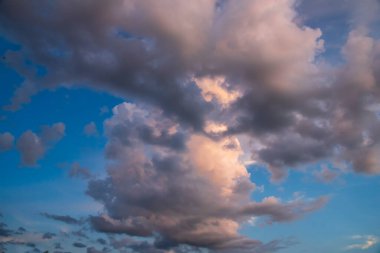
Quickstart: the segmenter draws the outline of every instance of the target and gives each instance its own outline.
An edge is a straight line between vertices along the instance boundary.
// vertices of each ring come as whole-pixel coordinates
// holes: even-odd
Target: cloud
[[[84,130],[83,130],[86,136],[96,136],[98,135],[98,131],[95,123],[94,122],[90,122],[84,126]]]
[[[20,227],[18,228],[16,233],[18,234],[22,234],[28,231],[23,227]]]
[[[302,169],[321,160],[350,164],[338,169],[368,174],[380,174],[380,133],[378,129],[380,66],[380,42],[370,36],[369,25],[376,19],[372,13],[367,18],[363,13],[377,9],[375,1],[366,0],[359,9],[352,0],[347,8],[341,3],[322,0],[305,1],[298,7],[295,0],[185,1],[96,1],[92,2],[71,0],[53,2],[46,0],[41,2],[4,0],[0,9],[0,29],[8,39],[23,46],[20,50],[6,52],[6,62],[27,79],[15,93],[9,109],[17,109],[38,91],[49,88],[85,86],[92,89],[105,91],[133,102],[121,104],[112,109],[113,116],[103,123],[107,142],[105,155],[108,160],[105,179],[90,178],[88,171],[78,166],[70,170],[71,175],[89,178],[87,194],[104,205],[104,213],[90,218],[92,226],[99,231],[132,235],[153,239],[154,243],[135,246],[164,250],[181,246],[204,247],[216,252],[233,251],[271,252],[279,248],[281,243],[265,243],[239,235],[239,227],[253,218],[265,218],[267,223],[292,221],[320,208],[327,202],[327,198],[282,200],[272,195],[256,203],[250,198],[256,187],[245,168],[243,157],[264,165],[271,173],[273,181],[284,180],[289,169]],[[321,29],[305,26],[297,10],[313,11],[317,17],[327,4],[332,9],[326,14],[352,12],[353,24],[341,51],[344,62],[340,65],[325,64],[323,56],[324,43]],[[34,165],[45,153],[49,143],[56,141],[64,134],[64,124],[44,129],[40,135],[27,130],[16,143],[25,165]],[[331,171],[325,169],[315,175],[324,180],[332,180],[334,176]],[[96,126],[90,122],[85,128],[87,134],[96,133]],[[43,76],[36,73],[34,66],[42,67],[47,71]]]
[[[89,179],[93,176],[92,175],[88,168],[81,167],[79,163],[73,163],[70,168],[68,172],[69,177],[74,178]]]
[[[11,236],[13,234],[13,230],[8,229],[8,228],[7,224],[6,224],[2,222],[0,222],[0,236],[6,237],[7,236]]]
[[[45,239],[51,239],[57,236],[56,235],[55,233],[47,232],[43,234],[42,238]]]
[[[324,167],[319,171],[317,171],[313,173],[317,180],[318,180],[325,183],[329,183],[333,181],[338,177],[338,173],[326,167]]]
[[[304,214],[321,208],[327,203],[328,199],[327,197],[321,197],[317,199],[306,202],[302,200],[296,200],[286,203],[281,203],[279,199],[273,196],[271,197],[266,197],[261,203],[257,203],[250,206],[245,207],[243,210],[244,213],[248,213],[257,216],[266,216],[270,217],[269,222],[286,222],[291,221],[295,219],[299,219]]]
[[[57,215],[46,213],[41,213],[41,215],[47,218],[62,222],[63,222],[67,224],[74,225],[78,225],[83,223],[83,221],[79,220],[67,215]]]
[[[41,159],[45,152],[45,147],[42,142],[40,138],[33,132],[29,130],[28,130],[21,135],[17,142],[17,148],[21,154],[21,160],[23,165],[28,166],[35,166],[37,161],[37,160]]]
[[[51,126],[42,126],[41,139],[43,143],[53,143],[58,141],[64,136],[65,132],[65,126],[63,123],[59,122],[60,123],[56,123]]]
[[[8,150],[12,148],[14,144],[14,137],[11,133],[7,132],[3,132],[5,133],[0,133],[0,152],[3,152]]]
[[[86,252],[89,253],[102,253],[106,251],[100,250],[95,249],[97,248],[92,247],[88,247]]]
[[[348,250],[359,249],[363,250],[368,249],[380,242],[380,240],[377,236],[371,235],[357,235],[352,237],[351,239],[355,240],[359,240],[363,242],[361,243],[351,244],[344,249]]]
[[[42,130],[40,134],[36,134],[30,130],[25,131],[19,138],[17,141],[17,148],[21,155],[21,159],[22,165],[27,166],[35,166],[38,160],[42,158],[47,150],[49,148],[57,142],[64,136],[65,132],[65,125],[62,123],[56,123],[51,126],[42,126]]]
[[[215,139],[179,128],[173,121],[163,116],[162,112],[146,107],[141,107],[128,103],[123,103],[113,108],[114,116],[105,122],[105,130],[108,141],[106,151],[109,160],[108,175],[105,179],[93,179],[89,181],[87,193],[96,200],[104,204],[106,213],[91,217],[90,221],[95,229],[102,232],[144,237],[153,237],[157,248],[165,249],[185,244],[195,247],[205,247],[216,251],[245,249],[255,251],[269,246],[261,242],[241,236],[238,232],[241,223],[247,222],[253,216],[266,217],[269,222],[285,222],[300,218],[305,214],[321,208],[326,202],[325,198],[313,200],[297,200],[285,203],[274,197],[265,199],[261,202],[251,202],[250,195],[256,186],[249,180],[249,175],[240,157],[243,153],[238,138],[230,136]],[[138,131],[145,128],[150,129],[153,138],[146,138]],[[181,134],[181,148],[171,140]],[[163,141],[152,141],[158,139]]]
[[[26,233],[20,234],[15,231],[14,233],[7,235],[0,235],[0,249],[5,251],[3,252],[6,252],[10,250],[10,249],[14,249],[15,246],[20,247],[21,247],[25,250],[26,247],[28,249],[24,252],[41,252],[37,246],[42,240],[48,240],[52,238],[50,237],[43,237],[45,236],[39,233]],[[9,249],[8,246],[12,246]]]
[[[22,51],[6,53],[9,64],[26,77],[36,90],[64,85],[68,87],[80,84],[91,88],[104,90],[137,103],[148,103],[161,111],[163,116],[170,118],[183,127],[203,132],[209,121],[223,124],[227,129],[222,135],[240,134],[252,139],[262,148],[250,150],[255,161],[267,165],[274,181],[284,179],[289,168],[296,168],[325,159],[347,160],[358,173],[379,174],[377,162],[360,150],[377,154],[379,138],[375,127],[377,120],[375,112],[366,110],[378,101],[377,84],[380,78],[379,61],[379,42],[369,36],[368,29],[363,29],[377,19],[366,17],[361,10],[376,10],[376,1],[367,0],[357,9],[355,1],[349,1],[348,8],[339,3],[330,3],[323,0],[310,2],[306,1],[297,6],[294,0],[268,1],[220,1],[208,0],[199,5],[195,2],[168,1],[160,2],[160,9],[155,1],[124,1],[87,3],[73,0],[46,4],[39,3],[56,15],[43,15],[35,3],[2,1],[1,28],[9,39],[23,45]],[[306,15],[318,14],[327,4],[333,13],[340,12],[370,20],[356,20],[341,51],[346,62],[340,66],[327,66],[316,59],[323,50],[322,30],[305,26],[299,19],[298,10],[305,10]],[[46,75],[39,76],[22,64],[22,58],[28,58],[34,63],[46,67]],[[149,129],[140,129],[140,135],[152,142],[167,142],[165,134],[157,139]],[[181,135],[177,137],[171,145],[181,145]],[[364,144],[366,137],[372,141]]]
[[[103,106],[98,110],[100,111],[100,115],[108,114],[110,111],[108,107],[107,106]]]
[[[24,81],[20,87],[16,89],[12,98],[11,99],[11,104],[2,107],[2,109],[12,111],[16,111],[20,109],[21,109],[22,105],[25,104],[29,103],[31,101],[31,97],[37,93],[38,91],[37,89],[32,82],[28,81]],[[8,55],[7,58],[12,57],[12,55]]]
[[[81,248],[85,248],[88,247],[84,244],[80,242],[75,242],[72,244],[74,247]]]
[[[107,243],[107,241],[106,240],[102,238],[98,238],[96,241],[101,244],[104,245],[108,244]]]

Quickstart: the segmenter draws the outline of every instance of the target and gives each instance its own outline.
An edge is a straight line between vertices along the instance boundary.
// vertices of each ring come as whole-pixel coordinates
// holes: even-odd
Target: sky
[[[215,253],[380,253],[380,1],[376,0],[143,0],[64,0],[2,0],[0,4],[0,225],[0,252],[34,252]]]

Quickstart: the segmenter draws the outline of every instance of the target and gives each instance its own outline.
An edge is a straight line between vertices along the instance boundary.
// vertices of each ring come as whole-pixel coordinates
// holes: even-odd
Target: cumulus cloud
[[[29,130],[28,130],[21,135],[17,142],[17,147],[19,151],[21,154],[21,158],[22,164],[28,166],[32,166],[36,165],[37,160],[39,160],[44,155],[45,151],[45,147],[42,142],[40,138],[33,132]]]
[[[11,133],[7,132],[3,132],[5,133],[0,133],[0,152],[6,151],[12,148],[14,144],[14,137]]]
[[[38,135],[30,130],[25,131],[19,138],[17,141],[17,148],[21,155],[21,161],[24,166],[35,166],[38,160],[42,158],[48,148],[49,148],[63,137],[65,133],[65,125],[62,123],[56,123],[51,126],[42,126],[42,131]]]
[[[379,61],[379,42],[369,36],[366,28],[376,18],[355,21],[342,52],[347,64],[326,69],[315,59],[323,49],[322,30],[302,25],[293,0],[269,1],[218,1],[210,0],[198,2],[166,1],[158,3],[154,1],[123,1],[107,2],[97,1],[93,4],[71,0],[52,4],[8,1],[2,1],[1,28],[9,38],[24,45],[22,52],[8,52],[7,59],[11,65],[30,80],[37,90],[61,85],[72,86],[78,83],[92,88],[101,89],[137,102],[143,101],[154,105],[179,124],[203,132],[209,120],[226,125],[225,135],[244,134],[249,138],[254,138],[260,149],[251,150],[255,161],[266,164],[272,175],[272,180],[281,180],[286,176],[287,170],[324,159],[348,160],[356,172],[378,174],[378,162],[359,151],[365,149],[370,153],[377,153],[378,135],[376,128],[377,118],[374,112],[366,110],[378,101]],[[358,9],[373,10],[377,8],[375,1],[368,0],[360,4],[360,9],[351,0],[347,8],[338,3],[332,4],[333,11],[351,12],[352,17],[365,15],[353,13]],[[28,68],[20,63],[24,56],[43,67],[48,71],[44,76],[33,75]],[[311,3],[301,3],[300,10],[320,9],[328,3],[322,0]],[[52,15],[45,16],[40,10],[39,5],[44,5]],[[150,132],[141,129],[141,135],[154,139]],[[88,125],[88,131],[94,132],[93,125]]]
[[[267,218],[268,222],[285,222],[300,218],[305,214],[318,209],[326,203],[326,198],[311,200],[296,200],[286,203],[274,197],[265,199],[261,202],[251,202],[250,195],[256,186],[249,180],[249,175],[240,157],[243,153],[238,138],[230,136],[216,139],[188,131],[177,126],[175,122],[163,116],[163,112],[147,107],[141,107],[128,103],[123,103],[113,108],[114,116],[105,122],[105,129],[108,140],[106,153],[110,161],[107,178],[90,180],[87,193],[96,200],[103,203],[107,212],[99,216],[93,216],[90,221],[96,230],[109,233],[120,233],[143,237],[154,237],[156,247],[163,249],[185,244],[197,247],[204,247],[215,250],[258,250],[269,246],[261,242],[246,238],[238,233],[240,223],[246,222],[253,216]],[[151,139],[141,134],[140,129],[149,129]],[[180,142],[174,141],[181,135]]]

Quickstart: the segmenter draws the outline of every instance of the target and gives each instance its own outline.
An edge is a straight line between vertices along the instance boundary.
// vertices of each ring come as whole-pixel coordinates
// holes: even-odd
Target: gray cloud
[[[19,151],[21,155],[21,160],[23,165],[28,166],[35,166],[38,159],[39,160],[44,155],[45,151],[45,147],[41,140],[39,136],[38,136],[33,132],[29,130],[28,130],[21,135],[17,142],[17,148]]]
[[[12,148],[14,144],[14,137],[11,133],[7,132],[3,133],[0,133],[0,152],[6,151]]]
[[[83,223],[83,221],[79,220],[68,215],[57,215],[46,213],[41,213],[41,215],[47,218],[62,222],[72,225],[78,225]]]
[[[78,163],[72,163],[68,172],[69,177],[74,178],[89,179],[93,176],[92,175],[89,169],[83,167]]]
[[[38,160],[42,158],[48,148],[49,148],[57,142],[64,136],[65,132],[65,125],[62,123],[56,123],[51,126],[42,126],[42,130],[40,134],[37,134],[29,130],[24,132],[17,141],[17,148],[21,155],[21,161],[24,166],[35,166]]]
[[[56,142],[58,141],[64,136],[65,132],[65,126],[63,123],[59,122],[60,123],[56,123],[51,126],[42,126],[41,137],[42,142],[48,144],[46,143]]]
[[[158,106],[162,111],[183,125],[202,131],[207,121],[211,119],[228,124],[228,134],[244,133],[257,138],[265,150],[251,150],[257,160],[268,165],[276,181],[286,176],[286,168],[299,166],[332,157],[337,147],[341,147],[340,159],[351,157],[349,161],[357,172],[379,173],[376,169],[367,168],[370,163],[358,153],[364,135],[368,134],[374,142],[369,149],[375,153],[378,133],[374,130],[377,120],[375,114],[366,109],[378,100],[377,85],[365,88],[360,83],[376,84],[379,80],[378,57],[379,53],[378,42],[367,36],[363,29],[351,32],[343,52],[347,64],[341,68],[325,68],[314,60],[323,47],[320,30],[306,27],[294,22],[298,16],[292,1],[284,1],[269,12],[270,2],[226,1],[222,4],[210,0],[196,6],[192,3],[170,2],[170,8],[155,8],[155,1],[142,2],[134,1],[105,3],[101,1],[91,4],[72,0],[50,4],[39,3],[56,15],[43,15],[35,4],[28,2],[3,1],[1,14],[2,28],[9,38],[23,44],[23,52],[7,52],[6,61],[30,80],[25,87],[32,85],[37,90],[62,84],[71,85],[79,83],[138,101],[144,101]],[[169,141],[163,132],[158,139],[149,128],[140,128],[138,134],[147,141],[182,146],[181,135]],[[318,16],[318,10],[327,5],[325,1],[305,1],[296,8],[305,12],[309,17]],[[341,12],[353,17],[364,17],[352,0],[349,5],[333,4],[332,13]],[[47,68],[47,74],[40,78],[22,64],[23,56]],[[220,88],[199,86],[199,79],[220,77],[225,80]],[[227,94],[240,94],[230,106],[220,106],[220,102],[228,96],[221,93],[221,89]],[[356,128],[345,128],[351,134],[342,134],[340,120],[348,123],[361,122]],[[368,0],[360,4],[362,9],[376,9],[376,2]],[[173,26],[167,10],[174,10],[179,21]],[[367,21],[354,21],[361,27],[375,21],[371,18]],[[289,151],[281,148],[286,142],[295,143]],[[261,27],[273,27],[270,31]]]
[[[74,247],[81,248],[85,248],[88,247],[84,244],[80,242],[74,242],[73,245]]]
[[[95,123],[94,122],[90,122],[84,126],[84,130],[83,130],[86,136],[94,136],[98,135],[98,131]]]
[[[57,235],[55,233],[47,232],[43,234],[42,238],[45,239],[51,239],[55,237]]]
[[[98,238],[96,241],[101,244],[104,245],[108,244],[107,243],[107,241],[106,240],[102,238]]]
[[[97,248],[92,247],[88,247],[86,252],[89,253],[103,253],[107,251],[99,250],[95,249]]]
[[[28,231],[23,227],[19,227],[16,232],[16,234],[23,234]]]
[[[171,2],[169,8],[155,8],[155,1],[140,2],[134,1],[105,3],[101,1],[91,4],[72,0],[50,4],[38,3],[57,15],[43,15],[34,3],[3,1],[1,14],[2,28],[7,35],[24,46],[24,51],[19,53],[9,52],[7,58],[8,63],[32,80],[37,90],[61,84],[72,85],[80,83],[126,97],[156,105],[163,110],[163,114],[171,116],[181,124],[201,131],[207,120],[226,121],[229,134],[244,133],[255,137],[259,134],[261,144],[266,146],[265,150],[253,150],[253,155],[270,168],[274,179],[280,179],[286,175],[286,167],[293,167],[331,157],[336,146],[342,147],[341,159],[355,155],[350,161],[358,172],[378,173],[377,169],[367,169],[365,159],[356,154],[364,135],[369,134],[377,143],[377,134],[372,129],[377,120],[373,112],[369,112],[365,109],[377,100],[377,85],[365,89],[358,83],[378,83],[380,73],[376,63],[379,54],[378,43],[366,35],[364,31],[351,33],[344,49],[347,65],[340,69],[324,69],[314,59],[323,47],[320,30],[303,27],[301,23],[293,23],[298,16],[292,1],[284,1],[269,12],[270,2],[226,1],[222,4],[210,0],[196,6],[191,3]],[[204,99],[204,93],[213,96],[212,89],[199,86],[198,79],[223,76],[225,92],[236,92],[241,94],[230,107],[220,109],[217,99]],[[377,2],[368,0],[360,4],[361,8],[356,8],[353,0],[347,7],[334,2],[331,13],[341,12],[351,16],[365,17],[360,10],[375,9]],[[47,68],[47,76],[37,77],[20,62],[23,57],[30,57],[35,62]],[[298,8],[311,17],[326,5],[326,1],[304,1]],[[141,137],[151,142],[169,143],[164,134],[157,138],[146,127],[138,130]],[[344,129],[353,133],[342,135],[340,123],[341,119],[347,123],[362,122],[356,129]],[[173,26],[167,10],[174,10],[179,21]],[[292,149],[284,151],[281,147],[285,142],[296,143]],[[354,20],[361,27],[375,21],[371,18],[367,21]],[[181,137],[172,140],[172,145],[181,145]],[[261,27],[273,27],[270,31]],[[271,18],[271,14],[282,19]],[[310,129],[302,130],[306,124]],[[304,149],[301,156],[298,149]],[[165,6],[170,2],[159,3]],[[372,153],[377,150],[370,147]]]
[[[248,199],[255,186],[250,181],[244,165],[237,160],[240,152],[238,140],[229,137],[217,140],[183,130],[168,118],[163,117],[159,110],[152,113],[151,107],[138,107],[132,104],[124,103],[114,108],[114,116],[104,123],[108,140],[106,152],[111,162],[108,168],[108,177],[104,179],[94,179],[89,181],[87,193],[96,200],[104,204],[107,213],[89,218],[95,230],[108,233],[155,238],[155,248],[166,249],[186,245],[211,249],[217,252],[241,250],[257,252],[271,252],[270,247],[264,243],[238,235],[239,224],[254,216],[267,218],[269,222],[287,222],[301,217],[307,213],[321,208],[326,202],[325,198],[309,201],[299,200],[284,204],[280,199],[273,197],[254,204]],[[165,132],[168,140],[179,133],[183,134],[182,148],[164,143],[158,143],[142,137],[135,129],[135,124],[137,129],[149,127],[157,139]],[[226,160],[229,164],[214,162]],[[267,246],[268,251],[259,251]]]
[[[9,229],[8,228],[7,224],[3,223],[4,222],[0,222],[0,236],[9,236],[13,234],[13,230]]]
[[[338,176],[338,173],[335,171],[326,167],[324,167],[319,171],[317,171],[313,173],[317,180],[318,180],[325,183],[330,183],[334,181]]]

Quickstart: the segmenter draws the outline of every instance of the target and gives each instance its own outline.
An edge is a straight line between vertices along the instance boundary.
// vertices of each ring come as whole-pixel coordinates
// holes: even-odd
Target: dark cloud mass
[[[323,31],[303,25],[304,17],[295,10],[302,10],[305,14],[316,8],[311,20],[319,15],[318,8],[326,4],[324,0],[306,1],[299,5],[296,0],[225,0],[160,1],[150,0],[81,1],[77,0],[57,1],[4,0],[0,2],[0,30],[12,41],[22,45],[20,50],[5,53],[5,62],[26,78],[6,109],[14,110],[26,103],[38,91],[49,88],[83,86],[121,96],[128,101],[113,108],[113,115],[103,123],[107,142],[105,153],[107,161],[105,178],[93,178],[88,170],[77,165],[72,166],[69,176],[89,179],[87,194],[104,205],[104,212],[89,219],[96,231],[154,239],[149,241],[124,241],[126,247],[133,252],[192,252],[205,249],[211,252],[272,252],[292,244],[285,241],[261,242],[241,235],[238,229],[252,218],[264,219],[267,224],[292,221],[324,206],[328,200],[326,196],[286,201],[271,195],[257,202],[250,199],[255,190],[243,160],[252,160],[267,167],[274,181],[284,180],[289,169],[299,169],[322,160],[347,165],[315,173],[319,180],[332,181],[342,170],[368,174],[380,174],[379,90],[380,76],[380,42],[370,36],[369,24],[379,21],[371,11],[366,19],[359,18],[361,11],[378,8],[378,1],[365,1],[358,11],[347,12],[339,3],[331,7],[353,17],[350,31],[340,51],[344,63],[336,66],[325,62],[322,53],[324,49]],[[44,154],[48,146],[62,138],[66,127],[60,123],[44,128],[39,135],[29,130],[23,133],[16,144],[25,165],[34,165]],[[10,149],[13,144],[12,135],[5,133],[0,135],[0,151]],[[71,217],[43,213],[45,217],[71,224],[82,222]],[[94,121],[84,127],[85,135],[98,134]],[[37,74],[35,65],[46,70],[44,75]],[[350,10],[357,6],[353,1],[347,1]],[[101,252],[89,246],[86,252]],[[75,247],[88,247],[78,241]]]

